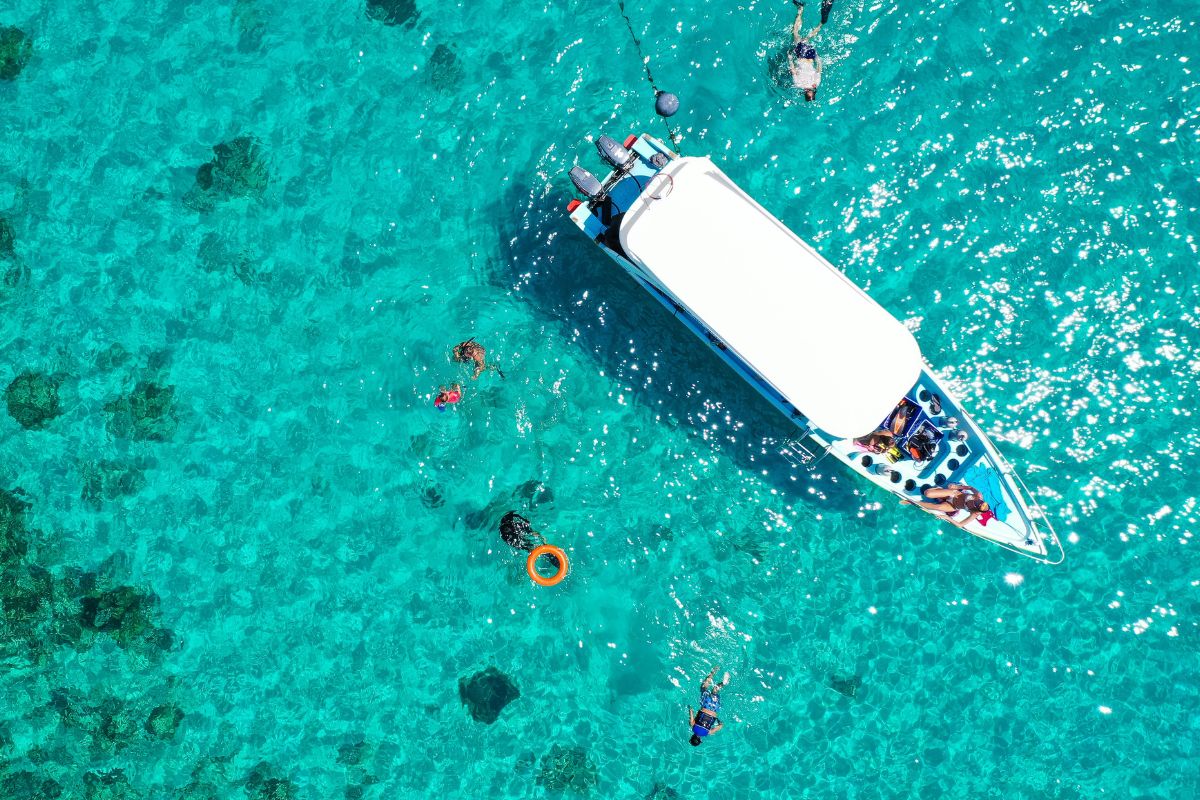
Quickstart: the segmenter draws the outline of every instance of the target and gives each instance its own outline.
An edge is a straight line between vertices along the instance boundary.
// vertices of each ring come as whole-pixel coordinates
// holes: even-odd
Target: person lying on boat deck
[[[463,363],[474,363],[474,371],[471,378],[476,380],[485,369],[495,369],[503,378],[503,374],[495,364],[489,366],[486,362],[486,349],[472,338],[460,343],[453,348],[453,357],[456,362]]]
[[[695,713],[689,705],[689,722],[692,732],[690,743],[693,747],[702,744],[703,737],[719,732],[724,726],[717,717],[721,705],[719,693],[729,682],[729,673],[725,673],[721,682],[713,687],[712,680],[720,665],[714,667],[701,683],[700,711]]]
[[[903,501],[920,507],[929,512],[943,515],[945,519],[958,527],[962,527],[986,513],[990,511],[990,507],[979,491],[968,485],[960,483],[950,483],[943,487],[929,487],[921,493],[927,500],[917,501]]]
[[[881,453],[889,449],[896,444],[895,439],[903,433],[914,410],[907,398],[902,398],[891,415],[891,425],[882,425],[878,430],[854,440],[857,444],[872,452]]]
[[[806,36],[801,36],[802,20],[805,3],[801,0],[792,0],[798,8],[798,13],[792,28],[793,45],[788,55],[788,60],[794,87],[803,91],[806,102],[814,100],[821,80],[822,63],[811,41],[819,32],[821,27],[828,19],[832,6],[832,0],[823,0],[821,8],[821,22]]]

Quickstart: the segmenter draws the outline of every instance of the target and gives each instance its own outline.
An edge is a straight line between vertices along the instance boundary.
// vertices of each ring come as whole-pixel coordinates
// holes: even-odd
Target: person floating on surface
[[[972,487],[961,483],[950,483],[943,487],[930,487],[922,491],[922,495],[927,500],[915,501],[901,501],[918,507],[935,514],[940,515],[948,521],[961,528],[973,520],[980,519],[981,524],[986,524],[986,520],[993,516],[989,505],[980,492]]]
[[[485,369],[495,369],[500,376],[504,377],[503,372],[496,366],[486,364],[486,349],[472,337],[467,340],[456,345],[453,349],[453,358],[458,363],[474,363],[473,380],[478,378]]]
[[[728,672],[724,674],[721,682],[713,686],[712,680],[720,665],[714,667],[701,683],[700,706],[700,711],[695,713],[689,705],[689,722],[692,731],[692,735],[689,741],[692,746],[697,746],[701,744],[704,737],[718,732],[724,727],[718,718],[721,703],[719,693],[729,682],[730,678]]]
[[[500,536],[507,544],[514,548],[526,551],[531,551],[536,547],[545,543],[544,537],[532,529],[530,521],[521,515],[513,511],[509,511],[502,518],[499,525]]]
[[[442,386],[434,400],[434,406],[440,411],[444,411],[446,406],[460,402],[462,398],[462,390],[461,385],[457,383],[453,383],[448,387]]]
[[[792,0],[799,9],[792,29],[793,46],[788,55],[789,65],[794,86],[803,92],[806,101],[814,100],[821,81],[822,63],[811,41],[817,36],[822,26],[828,19],[832,6],[832,0],[823,0],[821,8],[821,22],[806,36],[802,36],[802,19],[805,3],[801,0]]]

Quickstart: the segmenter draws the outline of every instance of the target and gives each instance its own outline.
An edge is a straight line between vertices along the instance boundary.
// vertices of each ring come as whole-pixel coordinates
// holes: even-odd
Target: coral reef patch
[[[473,675],[468,679],[459,678],[459,693],[461,702],[466,705],[473,719],[488,724],[494,723],[507,705],[520,697],[520,692],[511,678],[493,666]]]

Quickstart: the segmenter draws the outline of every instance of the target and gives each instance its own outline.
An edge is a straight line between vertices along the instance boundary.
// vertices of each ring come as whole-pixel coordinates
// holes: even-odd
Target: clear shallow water
[[[1183,797],[1198,793],[1196,500],[1187,479],[1196,437],[1197,84],[1190,52],[1197,33],[1185,4],[924,6],[838,4],[819,44],[828,64],[820,101],[798,105],[769,75],[791,19],[790,5],[627,5],[658,82],[682,95],[683,152],[706,154],[898,316],[913,320],[925,352],[1038,487],[1069,549],[1065,566],[1043,569],[899,509],[845,475],[798,473],[771,453],[786,424],[565,222],[566,170],[578,158],[595,167],[588,135],[664,129],[616,5],[421,4],[411,27],[381,25],[351,3],[39,3],[18,0],[0,19],[34,36],[34,57],[15,82],[1,82],[0,203],[27,274],[0,296],[0,383],[29,369],[57,377],[62,414],[37,431],[0,418],[0,488],[24,490],[23,555],[6,555],[1,781],[12,796],[98,797],[555,797],[535,781],[553,745],[584,747],[598,774],[593,796],[644,797],[658,785],[731,797]],[[572,557],[572,576],[554,591],[534,588],[493,531],[502,510],[523,507],[530,480],[551,489],[527,515]],[[242,135],[257,137],[270,176],[265,189],[197,213],[184,202],[213,147]],[[718,660],[733,673],[720,737],[690,749],[684,723],[700,677]],[[472,720],[459,701],[458,680],[494,664],[522,694],[491,726]],[[475,333],[508,376],[484,375],[451,414],[430,408],[438,384],[467,377],[447,351]],[[138,440],[114,405],[142,380],[174,387],[174,409]],[[160,599],[88,616],[86,601],[124,584]],[[154,708],[184,713],[171,737],[142,727]],[[438,44],[453,48],[456,66],[429,67]]]

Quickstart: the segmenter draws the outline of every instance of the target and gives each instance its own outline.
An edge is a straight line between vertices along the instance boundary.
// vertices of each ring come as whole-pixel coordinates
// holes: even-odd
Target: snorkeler
[[[714,667],[701,683],[700,711],[695,713],[689,705],[689,722],[692,731],[692,735],[689,741],[692,746],[699,746],[702,742],[704,737],[718,732],[724,727],[717,716],[720,710],[720,700],[719,693],[729,682],[730,678],[729,673],[725,673],[721,682],[713,686],[712,680],[720,665]]]
[[[823,24],[828,20],[832,5],[832,0],[822,0],[821,13],[821,22],[806,36],[801,36],[802,18],[805,3],[801,0],[792,0],[799,9],[792,29],[793,45],[788,55],[788,59],[794,87],[803,91],[806,102],[814,100],[821,81],[822,63],[811,40],[817,36]]]
[[[509,511],[502,518],[499,525],[499,531],[502,539],[513,548],[531,552],[535,547],[545,543],[544,537],[539,533],[532,530],[530,521],[514,511]]]
[[[463,363],[474,363],[473,380],[478,378],[485,369],[494,369],[503,379],[504,373],[494,364],[489,366],[486,362],[486,349],[472,337],[467,340],[456,345],[453,349],[453,357],[456,362]]]
[[[461,385],[457,383],[453,383],[449,387],[441,386],[433,402],[434,406],[440,411],[444,411],[447,405],[455,404],[461,401],[462,397],[462,390]]]

